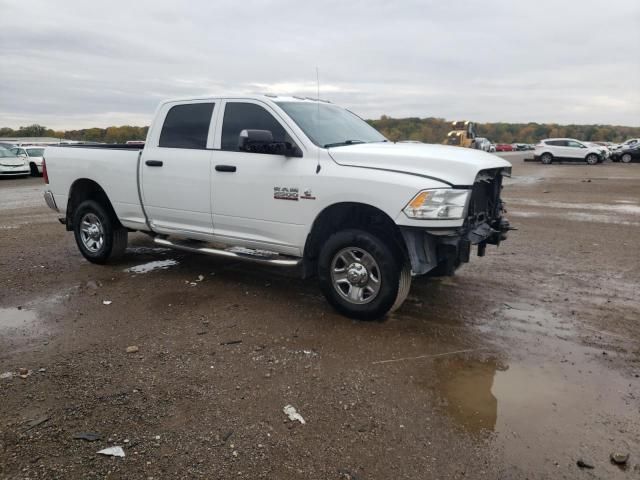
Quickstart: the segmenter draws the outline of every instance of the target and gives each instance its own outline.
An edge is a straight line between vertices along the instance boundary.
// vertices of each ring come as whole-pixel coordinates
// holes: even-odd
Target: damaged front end
[[[507,212],[500,196],[503,176],[510,176],[511,168],[498,168],[480,171],[476,177],[466,209],[466,215],[462,226],[453,228],[434,228],[426,229],[407,227],[401,229],[410,259],[413,273],[417,275],[452,275],[461,264],[470,261],[472,247],[477,246],[477,256],[484,256],[487,245],[498,245],[507,238],[508,231],[514,229],[503,215]]]

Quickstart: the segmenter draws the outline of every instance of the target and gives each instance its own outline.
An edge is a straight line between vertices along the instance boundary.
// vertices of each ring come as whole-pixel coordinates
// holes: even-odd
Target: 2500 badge
[[[289,187],[291,188],[283,187],[274,187],[274,194],[272,198],[282,200],[288,200],[299,201],[299,189],[295,187]]]

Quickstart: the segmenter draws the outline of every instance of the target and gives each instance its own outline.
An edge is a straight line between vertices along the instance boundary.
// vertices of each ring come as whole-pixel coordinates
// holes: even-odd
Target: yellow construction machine
[[[471,148],[475,148],[475,141],[476,135],[474,123],[469,121],[453,121],[452,126],[453,130],[448,133],[446,138],[443,143],[449,145]]]

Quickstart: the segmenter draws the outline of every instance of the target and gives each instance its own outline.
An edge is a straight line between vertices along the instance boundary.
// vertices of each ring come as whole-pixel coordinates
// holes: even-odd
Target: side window
[[[196,103],[192,104],[178,105],[171,108],[167,114],[161,132],[159,142],[159,147],[174,148],[197,149],[205,149],[214,105],[213,103]]]
[[[272,132],[274,142],[282,142],[291,141],[280,123],[266,110],[262,107],[258,105],[250,103],[230,102],[226,104],[222,128],[221,149],[225,151],[238,151],[239,139],[239,135],[241,131],[247,129],[268,130]]]
[[[579,143],[574,141],[569,141],[567,142],[569,147],[577,148],[581,148],[583,146]]]

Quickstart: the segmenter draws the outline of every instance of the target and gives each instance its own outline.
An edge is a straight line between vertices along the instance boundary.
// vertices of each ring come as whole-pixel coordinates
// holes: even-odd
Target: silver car
[[[25,177],[29,175],[30,169],[27,161],[23,158],[17,156],[12,151],[2,147],[0,147],[0,177],[16,177],[20,176]]]
[[[27,161],[30,168],[30,172],[32,176],[38,176],[42,175],[42,167],[44,151],[44,146],[19,146],[11,149],[11,151],[19,157],[23,158]]]

